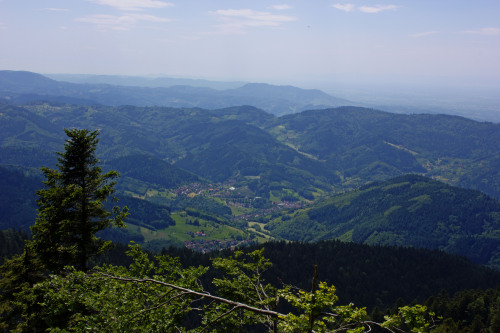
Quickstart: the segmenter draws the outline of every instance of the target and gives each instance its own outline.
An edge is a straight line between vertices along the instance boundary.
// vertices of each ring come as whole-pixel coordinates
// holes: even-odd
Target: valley
[[[118,241],[136,240],[152,249],[159,250],[163,247],[188,245],[191,241],[228,242],[246,240],[250,243],[262,243],[270,239],[301,240],[338,239],[388,245],[412,244],[377,227],[378,237],[359,238],[350,228],[341,233],[332,233],[319,224],[305,232],[309,222],[301,217],[334,198],[344,201],[358,189],[406,174],[418,174],[450,185],[478,190],[495,197],[500,197],[499,164],[500,125],[478,122],[455,116],[435,115],[404,115],[357,107],[312,110],[277,117],[257,108],[247,106],[218,109],[88,105],[41,101],[22,105],[2,104],[1,164],[26,175],[36,175],[38,167],[55,164],[55,154],[63,142],[62,128],[73,127],[100,128],[101,138],[98,154],[105,170],[114,169],[121,173],[117,188],[120,200],[132,210],[127,232],[111,230],[106,237]],[[468,236],[471,243],[487,240],[492,249],[480,258],[464,249],[459,238],[453,247],[416,241],[415,245],[441,249],[466,255],[484,264],[496,265],[495,249],[499,246],[493,231],[478,230]],[[36,204],[31,194],[31,207],[24,223],[4,222],[5,227],[29,226],[29,219],[34,220]],[[408,216],[407,232],[420,223],[414,217]],[[443,236],[455,239],[456,229],[445,230]],[[492,220],[485,224],[497,223],[496,210],[491,212]],[[436,225],[443,222],[438,214],[431,217]],[[459,218],[466,212],[453,212]],[[406,195],[401,186],[398,196]],[[5,221],[16,220],[6,215]],[[373,219],[369,225],[380,223]]]
[[[3,193],[18,187],[18,201],[5,200],[1,228],[29,228],[36,215],[35,191],[41,181],[39,167],[55,165],[55,151],[62,149],[64,127],[99,128],[100,134],[99,157],[105,170],[116,169],[121,175],[117,184],[117,197],[132,210],[127,231],[113,229],[106,232],[106,238],[126,243],[132,239],[155,251],[170,246],[195,246],[188,242],[228,244],[232,248],[236,241],[257,244],[272,240],[302,240],[340,239],[371,244],[424,246],[462,254],[478,262],[496,267],[500,244],[495,232],[498,221],[498,207],[487,212],[488,218],[478,216],[478,229],[464,231],[450,222],[454,218],[459,223],[474,210],[484,215],[489,197],[474,194],[476,190],[500,199],[500,125],[445,115],[417,114],[405,115],[352,106],[310,110],[278,116],[252,106],[235,106],[211,109],[183,107],[83,104],[79,101],[66,99],[95,91],[87,85],[54,81],[32,72],[0,72],[0,95],[12,96],[0,105],[0,162],[2,172],[13,181],[4,183]],[[439,206],[453,197],[475,197],[466,208],[450,200],[457,211],[446,213],[437,209],[428,217],[427,228],[419,220],[420,216],[402,215],[407,222],[396,227],[391,219],[402,214],[401,203],[394,202],[377,213],[370,211],[362,213],[367,202],[352,203],[352,198],[368,186],[382,186],[404,175],[419,175],[426,178],[409,178],[429,190],[438,184],[454,186],[441,189],[448,194],[433,198],[431,202]],[[278,96],[289,103],[319,98],[318,92],[266,85],[252,85],[244,96]],[[325,210],[333,217],[346,201],[353,212],[340,218],[333,229],[331,222],[311,219],[313,212]],[[414,187],[396,186],[396,198],[408,197],[409,202],[432,195],[426,191],[414,196],[407,191]],[[368,217],[362,230],[368,235],[359,237],[360,219],[352,228],[347,226],[355,211]],[[429,238],[439,224],[441,239],[451,239],[454,243],[423,241],[417,237]],[[116,87],[131,89],[144,105],[151,88]],[[11,97],[34,93],[29,103]],[[367,200],[383,201],[386,195],[382,192]],[[22,206],[25,213],[22,218],[16,213]],[[334,208],[326,208],[330,202],[337,202]],[[415,209],[404,206],[408,214]]]
[[[185,264],[199,263],[208,268],[210,258],[263,248],[276,267],[268,277],[278,286],[282,278],[304,288],[311,262],[320,265],[325,280],[341,287],[340,297],[367,304],[380,319],[379,307],[386,309],[397,303],[399,297],[437,307],[432,297],[444,289],[467,296],[466,288],[493,288],[500,279],[500,125],[455,116],[424,114],[397,114],[369,108],[346,106],[309,109],[290,114],[270,113],[254,106],[229,106],[221,102],[218,108],[122,105],[106,105],[83,99],[82,86],[57,83],[24,72],[32,81],[31,90],[21,90],[31,85],[14,84],[9,72],[9,91],[0,89],[4,100],[0,105],[0,234],[6,245],[1,249],[5,256],[21,252],[23,242],[37,217],[37,191],[43,188],[41,166],[54,167],[64,143],[64,128],[99,129],[99,145],[96,153],[103,171],[116,170],[120,175],[115,186],[118,205],[130,209],[125,228],[114,227],[100,231],[97,236],[115,243],[124,252],[121,244],[136,243],[152,253],[169,253],[181,257]],[[245,97],[251,91],[271,97],[284,91],[266,85],[249,87]],[[134,91],[137,105],[149,93],[146,87]],[[103,259],[123,260],[123,254],[115,251]],[[116,88],[110,87],[103,90],[88,89],[89,94],[100,92],[105,95]],[[440,292],[440,302],[454,303]]]

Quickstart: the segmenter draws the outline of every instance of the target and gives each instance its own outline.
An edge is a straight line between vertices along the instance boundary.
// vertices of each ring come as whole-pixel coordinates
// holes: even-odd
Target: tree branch
[[[122,281],[140,283],[151,283],[160,285],[181,291],[185,293],[202,297],[206,298],[223,303],[247,310],[252,312],[270,316],[275,317],[283,317],[287,315],[275,311],[267,310],[258,308],[242,303],[234,301],[224,298],[212,295],[206,292],[200,292],[168,283],[152,279],[140,279],[134,278],[120,277],[100,272],[97,273],[105,278],[112,279]]]

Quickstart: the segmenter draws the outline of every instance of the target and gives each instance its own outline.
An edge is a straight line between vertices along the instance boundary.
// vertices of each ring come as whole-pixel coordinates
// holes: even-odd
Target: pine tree
[[[89,258],[98,255],[111,245],[111,242],[106,242],[96,237],[97,232],[114,225],[124,227],[123,219],[128,215],[127,209],[120,210],[117,206],[111,212],[105,208],[104,203],[114,193],[115,179],[119,176],[115,170],[103,174],[101,169],[98,165],[99,161],[95,155],[96,147],[98,143],[98,131],[90,131],[86,129],[66,129],[67,138],[64,152],[59,154],[57,169],[42,168],[46,178],[44,189],[37,191],[39,209],[39,213],[35,224],[32,228],[33,238],[33,248],[48,269],[57,271],[66,265],[72,265],[86,272]]]

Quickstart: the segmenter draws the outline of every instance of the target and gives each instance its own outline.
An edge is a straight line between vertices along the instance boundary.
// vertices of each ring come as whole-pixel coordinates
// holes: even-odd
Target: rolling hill
[[[328,239],[337,239],[375,245],[389,245],[410,246],[419,248],[440,249],[450,253],[465,255],[477,263],[500,267],[500,201],[477,191],[450,186],[440,182],[416,175],[404,175],[384,182],[371,184],[354,191],[333,197],[310,208],[297,211],[290,215],[280,216],[266,226],[272,233],[292,241],[316,241]]]
[[[342,107],[334,109],[313,110],[278,118],[273,125],[266,128],[282,142],[296,148],[297,150],[323,160],[341,173],[345,185],[351,184],[355,187],[362,185],[368,181],[377,181],[408,173],[420,173],[459,186],[478,189],[496,197],[500,198],[500,149],[500,125],[475,121],[455,116],[422,114],[408,115],[394,114],[371,109],[352,107]]]

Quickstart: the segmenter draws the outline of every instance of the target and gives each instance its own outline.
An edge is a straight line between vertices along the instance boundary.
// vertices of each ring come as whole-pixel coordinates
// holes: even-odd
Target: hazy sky
[[[254,0],[0,0],[0,69],[27,70],[42,73],[75,73],[139,75],[152,74],[284,83],[291,82],[338,79],[359,81],[382,78],[395,81],[413,79],[419,81],[432,80],[457,82],[466,81],[476,84],[500,82],[500,0],[286,0],[282,1]]]

